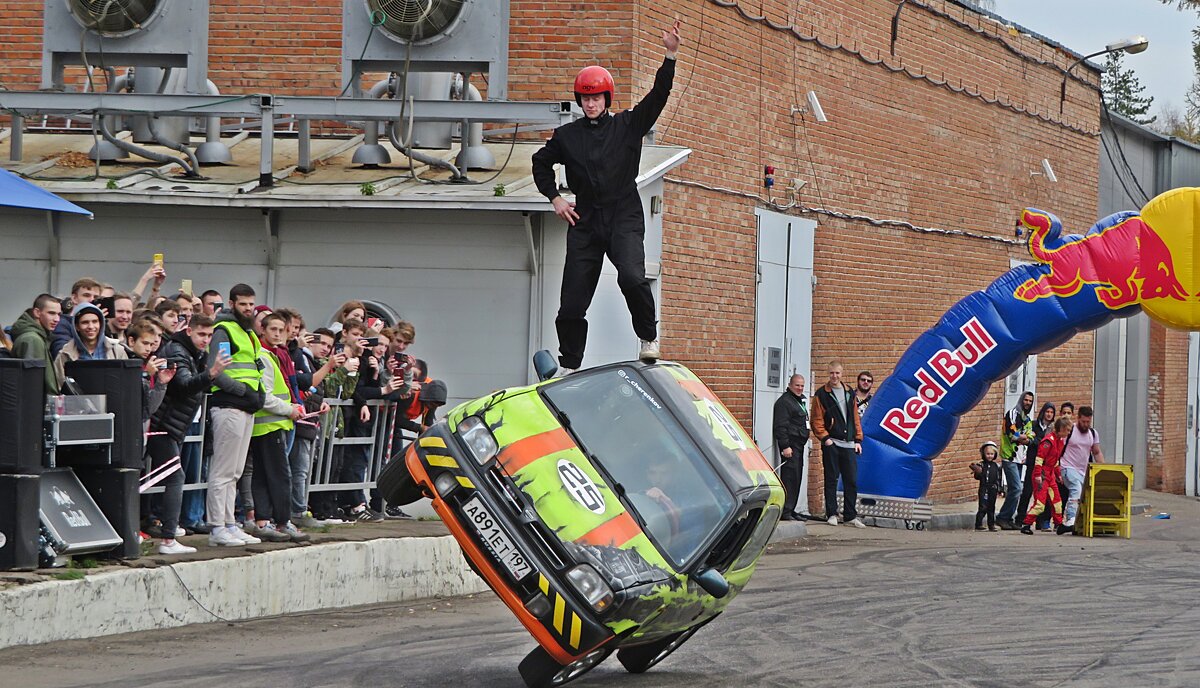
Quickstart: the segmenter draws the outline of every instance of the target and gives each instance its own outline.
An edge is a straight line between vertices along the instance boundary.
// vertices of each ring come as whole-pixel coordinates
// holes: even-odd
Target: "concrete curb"
[[[945,530],[953,530],[974,529],[975,511],[967,512],[943,514],[934,514],[929,522],[911,522],[900,519],[877,517],[863,517],[863,521],[869,526],[894,529]]]
[[[272,551],[250,556],[182,563],[150,569],[133,569],[97,574],[79,580],[38,583],[0,591],[0,648],[212,622],[218,620],[199,605],[227,620],[241,620],[292,613],[481,592],[488,586],[469,569],[453,536],[396,538],[334,543]]]
[[[806,524],[800,521],[780,521],[771,537],[768,541],[769,545],[780,541],[800,539],[808,536]]]

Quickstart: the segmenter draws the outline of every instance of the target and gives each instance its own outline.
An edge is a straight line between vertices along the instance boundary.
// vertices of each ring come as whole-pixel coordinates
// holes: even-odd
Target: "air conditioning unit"
[[[507,98],[507,71],[509,0],[343,0],[343,91],[362,98],[361,74],[372,72],[389,72],[399,77],[376,83],[367,96],[424,99],[450,99],[452,90],[465,97],[479,93],[468,84],[455,84],[454,75],[487,74],[489,99],[500,100]],[[391,126],[406,133],[404,143],[413,148],[450,149],[454,124],[446,122],[395,122]],[[458,159],[469,163],[463,167],[480,168],[494,164],[489,151],[481,145],[467,147],[481,137],[479,124],[462,123],[463,152]],[[365,142],[354,155],[354,162],[370,165],[389,162],[389,154],[378,142],[379,124],[367,123]]]
[[[111,77],[106,80],[110,92],[220,94],[207,77],[209,0],[44,0],[42,88],[65,91],[64,70],[74,64],[107,71]],[[139,115],[126,122],[116,118],[103,119],[105,129],[120,130],[124,124],[131,129],[134,142],[161,144],[192,156],[189,147],[191,126],[187,117],[153,118]],[[196,148],[193,164],[222,163],[232,160],[228,147],[220,141],[220,118],[212,117],[207,119],[207,142]],[[89,153],[93,159],[112,160],[123,158],[131,151],[146,155],[145,149],[137,150],[106,138]],[[94,74],[89,82],[96,85],[99,81]],[[129,70],[117,77],[117,68]]]
[[[502,100],[507,97],[507,66],[509,34],[509,0],[343,0],[343,88],[349,86],[357,96],[362,96],[357,77],[366,72],[414,72],[487,73],[489,99]]]
[[[149,67],[186,69],[186,93],[206,94],[209,0],[45,0],[44,11],[42,88],[64,90],[64,68],[69,65],[88,65],[92,67]]]

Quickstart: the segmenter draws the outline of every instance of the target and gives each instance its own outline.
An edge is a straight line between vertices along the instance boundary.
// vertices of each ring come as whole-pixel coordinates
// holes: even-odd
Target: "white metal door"
[[[792,374],[799,373],[810,378],[813,260],[813,245],[816,225],[814,221],[763,210],[756,210],[758,222],[758,282],[756,294],[756,344],[755,353],[753,435],[761,450],[775,463],[778,459],[771,429],[773,405],[785,389]],[[807,462],[797,510],[807,512]],[[812,389],[811,380],[805,392]]]

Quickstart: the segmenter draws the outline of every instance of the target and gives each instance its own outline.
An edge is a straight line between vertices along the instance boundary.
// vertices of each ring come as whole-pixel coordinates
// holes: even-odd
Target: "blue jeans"
[[[1003,506],[997,516],[997,522],[1012,522],[1017,508],[1022,489],[1021,470],[1021,465],[1009,460],[1002,460],[1002,468],[1007,486]]]
[[[184,443],[180,454],[182,468],[187,485],[203,482],[207,477],[207,467],[204,463],[202,455],[200,442]],[[183,524],[196,524],[205,522],[205,508],[206,494],[204,490],[190,490],[183,493],[183,499],[180,520]],[[201,431],[201,425],[197,423],[192,423],[188,431],[189,436],[199,435]]]
[[[1063,467],[1062,476],[1068,492],[1066,499],[1064,519],[1064,524],[1074,525],[1085,480],[1086,473],[1075,469]]]
[[[309,476],[312,463],[312,453],[316,440],[296,437],[289,455],[289,461],[291,468],[291,490],[290,495],[292,518],[298,518],[304,515],[307,510]]]

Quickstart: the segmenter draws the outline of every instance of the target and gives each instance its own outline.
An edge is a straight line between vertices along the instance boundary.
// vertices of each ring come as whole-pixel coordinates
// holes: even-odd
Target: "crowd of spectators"
[[[65,299],[41,293],[7,330],[0,328],[0,356],[44,361],[46,394],[72,393],[66,365],[73,361],[135,359],[142,363],[142,421],[146,433],[145,473],[165,490],[142,501],[143,535],[159,539],[159,554],[182,554],[196,551],[176,539],[186,534],[205,533],[212,547],[236,547],[263,541],[308,541],[305,529],[328,523],[373,522],[410,516],[360,487],[368,481],[372,447],[365,444],[333,444],[329,482],[356,487],[339,491],[309,492],[310,477],[322,440],[390,433],[388,461],[402,455],[405,433],[417,434],[434,422],[436,410],[446,402],[446,385],[429,377],[429,366],[406,351],[417,335],[413,324],[402,321],[389,326],[358,300],[345,303],[329,326],[310,329],[298,309],[263,305],[252,287],[237,283],[224,296],[214,288],[195,295],[186,279],[177,293],[161,293],[167,272],[155,261],[131,292],[121,292],[92,278],[78,279]],[[385,428],[377,416],[384,407],[366,403],[374,399],[396,403],[395,421]],[[207,490],[184,490],[185,484],[207,481]]]

